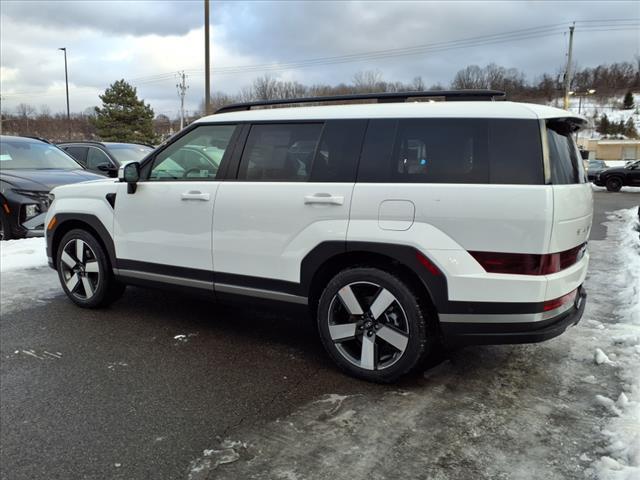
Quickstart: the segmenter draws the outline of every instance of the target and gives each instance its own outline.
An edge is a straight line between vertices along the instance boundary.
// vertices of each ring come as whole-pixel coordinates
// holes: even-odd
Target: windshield
[[[109,151],[116,159],[119,163],[124,164],[141,160],[153,150],[152,148],[142,145],[106,145]]]
[[[43,142],[18,140],[20,141],[2,140],[0,143],[0,170],[48,169],[54,169],[71,170],[82,169],[81,165],[57,147]]]

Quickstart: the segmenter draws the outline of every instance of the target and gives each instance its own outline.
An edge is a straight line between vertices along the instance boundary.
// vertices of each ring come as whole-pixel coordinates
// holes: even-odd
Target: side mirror
[[[130,194],[135,193],[140,176],[140,166],[138,162],[132,162],[124,165],[119,168],[118,173],[118,177],[121,182],[126,182],[128,186],[127,192]]]

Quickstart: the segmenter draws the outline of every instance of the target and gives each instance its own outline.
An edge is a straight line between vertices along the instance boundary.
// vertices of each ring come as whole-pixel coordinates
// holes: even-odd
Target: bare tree
[[[39,116],[41,118],[50,118],[51,116],[51,110],[49,106],[45,104],[44,104],[40,106],[39,111],[40,111]]]
[[[276,98],[277,90],[277,85],[278,81],[269,74],[266,74],[262,76],[255,79],[253,83],[253,92],[256,99],[261,100],[268,100]]]
[[[382,75],[380,71],[376,70],[369,70],[367,71],[361,71],[356,73],[353,78],[353,81],[355,89],[358,93],[374,93],[381,90],[378,88],[381,86],[382,80]]]
[[[413,80],[410,87],[410,90],[415,91],[423,91],[427,88],[426,87],[423,80],[421,76],[415,76]]]
[[[16,106],[16,111],[17,115],[24,118],[28,118],[34,116],[36,112],[36,110],[32,105],[24,103],[21,103]]]

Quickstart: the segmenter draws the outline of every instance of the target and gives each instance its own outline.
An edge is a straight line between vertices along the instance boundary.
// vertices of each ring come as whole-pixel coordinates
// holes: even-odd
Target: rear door
[[[214,262],[216,273],[216,292],[245,293],[243,287],[278,289],[282,287],[262,280],[267,279],[298,283],[300,279],[300,263],[308,252],[323,241],[345,241],[358,157],[367,121],[360,120],[252,124],[248,129],[245,146],[230,176],[235,178],[220,185],[214,215]]]
[[[212,287],[211,280],[213,265],[211,246],[213,213],[219,182],[218,173],[234,142],[236,125],[199,125],[162,150],[143,169],[144,180],[138,183],[136,192],[128,195],[126,183],[119,183],[115,206],[114,242],[121,273],[148,279],[195,286]]]

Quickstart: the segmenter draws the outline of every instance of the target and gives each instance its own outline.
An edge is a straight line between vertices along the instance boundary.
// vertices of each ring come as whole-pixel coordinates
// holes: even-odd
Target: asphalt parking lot
[[[89,311],[76,308],[63,295],[3,313],[0,323],[0,478],[5,479],[142,479],[219,478],[205,468],[201,477],[192,469],[193,463],[206,450],[241,431],[245,432],[257,429],[329,394],[371,398],[424,386],[424,375],[414,376],[391,388],[354,380],[338,372],[324,354],[310,321],[302,314],[215,304],[200,299],[152,290],[130,288],[123,298],[107,310]],[[640,193],[596,192],[595,219],[591,235],[593,240],[606,239],[606,212],[639,205]],[[480,347],[469,350],[469,358],[481,363],[474,371],[490,372],[497,360],[486,352],[499,352],[497,359],[507,358],[520,347]],[[49,282],[56,274],[46,271],[34,276]],[[249,478],[240,474],[228,478]]]

